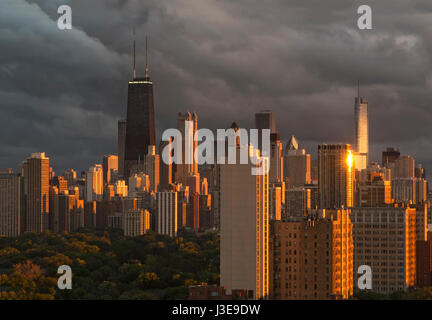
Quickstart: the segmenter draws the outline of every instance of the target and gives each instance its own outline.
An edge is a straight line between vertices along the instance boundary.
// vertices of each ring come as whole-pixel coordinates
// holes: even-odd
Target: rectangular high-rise
[[[353,224],[354,252],[354,273],[356,277],[359,266],[366,265],[371,267],[372,271],[372,291],[385,294],[389,294],[395,291],[403,291],[415,285],[416,273],[416,209],[407,207],[357,207],[351,209],[351,220]]]
[[[283,182],[283,157],[282,152],[283,154],[283,148],[279,133],[272,133],[270,136],[270,167],[269,176],[270,182]]]
[[[91,167],[90,167],[86,174],[86,180],[85,184],[86,190],[86,202],[98,201],[102,200],[103,196],[103,169],[101,164],[97,164]]]
[[[22,178],[18,175],[12,173],[12,170],[8,171],[2,170],[0,168],[0,236],[12,237],[16,237],[21,234],[22,222],[22,183]]]
[[[356,154],[356,169],[361,170],[366,168],[368,164],[369,142],[369,132],[368,109],[368,102],[359,96],[355,98],[354,114],[355,116],[355,139],[354,150]]]
[[[26,176],[27,190],[26,221],[26,231],[39,233],[48,229],[49,225],[49,170],[50,172],[49,163],[49,158],[45,156],[45,153],[33,153],[30,158],[27,159],[27,178]]]
[[[118,172],[122,175],[124,175],[124,169],[125,153],[126,133],[127,121],[125,120],[119,120],[118,123]]]
[[[297,141],[295,137],[292,135],[286,146],[284,156],[284,177],[288,184],[288,188],[302,187],[306,184],[311,184],[311,161],[310,154],[307,154],[305,149],[300,149]]]
[[[118,171],[119,167],[118,169],[119,157],[116,155],[105,155],[103,158],[103,183],[106,184],[110,184],[111,180],[112,172]]]
[[[320,198],[320,208],[329,209],[353,206],[353,191],[354,169],[354,162],[351,147],[349,144],[340,144],[330,145],[324,144],[318,146],[318,182]]]
[[[165,191],[163,192],[157,192],[156,197],[157,212],[156,221],[156,229],[157,233],[168,235],[172,237],[177,236],[178,224],[178,192],[174,191]]]
[[[265,129],[269,129],[271,134],[272,133],[276,133],[276,124],[273,113],[269,110],[264,110],[257,113],[255,113],[255,128],[259,130]]]
[[[269,294],[269,198],[269,176],[265,169],[268,168],[268,157],[258,157],[259,151],[250,146],[249,151],[254,163],[262,163],[259,175],[251,175],[252,164],[220,164],[220,173],[220,269],[221,275],[220,284],[226,287],[228,294],[235,290],[252,290],[254,299],[267,299]],[[237,160],[240,150],[249,146],[237,146]]]
[[[271,254],[272,264],[272,298],[279,300],[314,300],[349,299],[353,294],[353,249],[352,226],[348,209],[340,209],[338,210],[319,210],[306,218],[289,221],[274,221],[271,226],[272,238]]]
[[[258,145],[253,147],[260,149],[261,150],[261,154],[263,154],[263,152],[262,131],[266,129],[270,130],[270,134],[277,133],[276,130],[276,124],[275,119],[273,113],[269,110],[264,110],[257,113],[255,113],[255,128],[258,129]],[[264,156],[268,156],[270,155],[266,155]]]
[[[188,110],[185,114],[179,113],[177,119],[178,130],[181,132],[182,138],[182,163],[176,164],[175,182],[190,186],[189,187],[199,193],[199,186],[197,189],[196,183],[199,179],[198,164],[195,160],[194,153],[198,146],[198,141],[194,140],[194,136],[198,129],[198,117],[196,113],[191,114]]]
[[[131,167],[140,160],[144,159],[150,145],[155,145],[155,129],[154,108],[153,87],[153,83],[150,79],[148,68],[146,68],[146,74],[144,78],[135,78],[129,82],[128,89],[128,94],[127,117],[125,147],[124,174],[124,179],[128,179]]]

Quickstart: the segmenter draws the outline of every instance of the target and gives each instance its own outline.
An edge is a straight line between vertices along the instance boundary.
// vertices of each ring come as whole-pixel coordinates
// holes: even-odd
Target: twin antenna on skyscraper
[[[136,49],[135,30],[135,26],[133,29],[133,78],[136,79]],[[145,59],[146,64],[145,65],[145,77],[147,80],[151,77],[149,77],[148,58],[148,38],[146,34],[145,42],[146,46]]]

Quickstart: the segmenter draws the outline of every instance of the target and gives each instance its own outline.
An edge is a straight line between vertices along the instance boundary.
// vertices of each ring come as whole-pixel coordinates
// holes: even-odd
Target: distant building
[[[74,232],[81,228],[85,227],[85,212],[84,201],[79,199],[79,194],[78,187],[70,191],[67,190],[60,193],[58,187],[54,186],[50,188],[50,229],[54,232],[58,233],[65,232]]]
[[[415,285],[416,273],[416,209],[412,208],[393,206],[395,207],[359,208],[352,208],[351,215],[353,226],[354,250],[354,272],[357,278],[357,271],[359,266],[364,265],[370,266],[372,270],[372,291],[384,294],[390,294],[396,291],[404,291]]]
[[[91,167],[90,167],[86,174],[86,179],[85,183],[86,187],[86,201],[89,202],[95,201],[99,201],[103,199],[103,168],[101,164],[97,164]]]
[[[390,181],[384,181],[380,179],[377,179],[373,181],[369,181],[361,182],[359,186],[359,206],[364,207],[378,207],[385,206],[392,203],[391,185]]]
[[[130,169],[133,165],[138,163],[139,159],[144,159],[150,145],[155,145],[155,119],[154,108],[153,83],[150,78],[148,65],[146,64],[145,77],[140,78],[136,76],[134,71],[133,79],[128,83],[128,92],[127,117],[125,145],[124,170],[123,176],[127,179],[130,174]]]
[[[329,209],[345,207],[352,207],[354,198],[353,190],[354,182],[354,161],[350,144],[342,144],[330,145],[324,144],[318,146],[318,182],[320,198],[320,208]]]
[[[272,133],[270,136],[270,165],[269,178],[270,182],[283,182],[283,146],[280,137],[279,133]]]
[[[428,235],[427,240],[417,240],[416,245],[416,255],[417,259],[416,270],[416,274],[417,286],[421,288],[428,287],[432,286],[432,245],[431,234],[429,231]]]
[[[355,99],[354,113],[355,117],[355,142],[354,146],[355,156],[355,167],[358,171],[366,168],[368,164],[369,142],[369,132],[368,109],[368,103],[362,96],[361,98],[359,94]]]
[[[205,284],[193,285],[188,287],[189,295],[188,300],[247,300],[253,298],[252,291],[244,290],[232,290],[232,293],[228,295],[226,292],[226,288],[221,286],[213,285],[209,285]]]
[[[315,209],[311,205],[311,189],[303,187],[298,187],[296,188],[286,189],[285,195],[285,199],[286,203],[285,205],[286,217],[304,217],[306,213],[309,209]]]
[[[264,110],[259,112],[255,113],[255,128],[259,130],[268,129],[270,130],[270,133],[275,133],[277,132],[276,127],[276,122],[273,113],[269,110]],[[259,133],[259,136],[261,136],[261,133]]]
[[[167,155],[171,154],[172,150],[172,143],[173,139],[171,137],[170,141],[161,141],[160,146],[159,144],[160,165],[160,183],[161,191],[166,191],[168,188],[173,182],[173,164],[163,162],[163,152],[166,147],[167,147]]]
[[[71,169],[68,169],[64,171],[63,176],[67,181],[69,186],[71,185],[75,185],[77,178],[77,174],[75,170]]]
[[[269,219],[272,220],[281,220],[282,216],[282,189],[280,186],[274,185],[270,185],[269,190]]]
[[[220,258],[221,286],[225,286],[229,295],[236,289],[253,291],[253,299],[267,299],[269,294],[269,259],[268,255],[269,227],[269,177],[265,170],[269,161],[267,157],[258,158],[259,151],[250,146],[244,145],[236,145],[237,159],[241,151],[248,151],[254,158],[249,162],[258,163],[262,162],[260,169],[260,175],[251,175],[252,164],[220,164],[220,171]]]
[[[310,154],[306,153],[305,149],[299,149],[298,141],[292,135],[286,146],[284,156],[284,176],[286,181],[288,181],[288,188],[302,187],[306,184],[311,184],[311,161]]]
[[[166,191],[162,192],[158,192],[156,195],[157,211],[156,229],[157,233],[168,235],[172,237],[177,236],[178,224],[178,193],[175,191]]]
[[[67,180],[62,176],[55,176],[52,181],[54,186],[58,187],[59,193],[61,193],[68,190],[68,180]]]
[[[383,167],[387,167],[392,163],[393,163],[399,158],[400,154],[401,153],[397,150],[399,149],[388,147],[385,152],[384,150],[382,153],[382,165]]]
[[[126,135],[126,131],[127,121],[125,120],[119,120],[118,123],[118,170],[119,172],[123,177],[124,173],[125,151]]]
[[[199,176],[198,169],[198,164],[195,160],[194,153],[198,146],[198,141],[195,140],[194,137],[198,129],[198,117],[196,113],[191,114],[188,110],[185,114],[179,113],[177,119],[178,129],[181,133],[182,137],[182,164],[176,164],[176,173],[175,182],[180,183],[184,185],[188,185],[188,182],[192,181],[187,179],[192,176]],[[199,178],[198,179],[198,188],[197,192],[199,192]],[[196,189],[196,185],[190,187]],[[192,182],[196,184],[196,179]]]
[[[13,174],[11,169],[9,170],[0,169],[0,236],[12,237],[16,237],[20,235],[22,231],[24,215],[23,214],[23,179],[17,174]]]
[[[139,236],[145,234],[150,228],[150,214],[148,210],[139,209],[137,210],[126,210],[122,216],[122,220],[124,235],[132,237]]]
[[[103,178],[104,184],[110,184],[112,181],[112,174],[113,170],[115,172],[119,170],[118,165],[118,160],[119,160],[118,156],[114,155],[105,155],[103,158]]]
[[[353,249],[352,226],[349,216],[349,210],[321,210],[306,218],[289,221],[274,221],[271,225],[271,235],[272,243],[271,247],[272,275],[272,298],[278,300],[314,300],[347,299],[353,295]]]
[[[117,180],[114,185],[114,195],[122,198],[128,196],[128,186],[127,186],[125,181],[123,180]]]
[[[27,186],[27,203],[26,207],[27,209],[25,226],[26,224],[26,231],[40,233],[49,229],[49,174],[50,170],[49,163],[49,158],[45,156],[45,153],[34,153],[27,160],[26,178],[25,179]]]
[[[150,184],[150,189],[155,192],[159,191],[160,183],[160,157],[156,152],[155,147],[156,146],[152,145],[148,147],[148,152],[145,158],[145,170],[144,172],[149,176]]]

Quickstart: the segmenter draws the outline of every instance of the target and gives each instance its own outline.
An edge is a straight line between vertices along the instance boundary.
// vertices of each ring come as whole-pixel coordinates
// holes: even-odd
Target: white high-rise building
[[[354,162],[357,170],[361,170],[366,169],[368,164],[369,142],[369,132],[368,109],[368,103],[362,96],[361,98],[359,94],[355,99],[354,116],[355,114],[355,127],[354,158]]]
[[[157,216],[156,227],[157,233],[168,235],[172,237],[176,236],[177,232],[178,222],[178,193],[175,191],[169,191],[165,192],[158,192],[156,195],[157,212]]]
[[[220,233],[221,237],[220,244],[220,268],[221,274],[220,285],[226,287],[228,295],[235,289],[243,290],[251,290],[254,299],[267,299],[269,294],[269,175],[266,171],[269,161],[268,157],[259,157],[259,150],[255,150],[252,146],[242,145],[237,145],[237,159],[241,158],[239,153],[249,151],[250,159],[249,164],[220,164]],[[252,175],[251,170],[254,166],[250,162],[257,163],[263,162],[259,170],[259,175]]]
[[[103,168],[101,164],[97,164],[92,167],[90,167],[86,174],[86,201],[89,202],[102,200],[103,196]]]

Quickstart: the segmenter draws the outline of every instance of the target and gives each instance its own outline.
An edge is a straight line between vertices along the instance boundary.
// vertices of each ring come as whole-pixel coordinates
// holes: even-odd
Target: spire
[[[135,34],[135,26],[133,29],[133,79],[136,79],[136,51]]]
[[[297,140],[294,135],[291,135],[291,136],[286,146],[286,150],[298,150],[299,148],[299,144]]]
[[[358,79],[357,88],[357,96],[359,100],[360,98],[360,83]]]
[[[150,80],[149,70],[148,63],[148,38],[146,35],[146,59],[145,76],[146,80]]]

